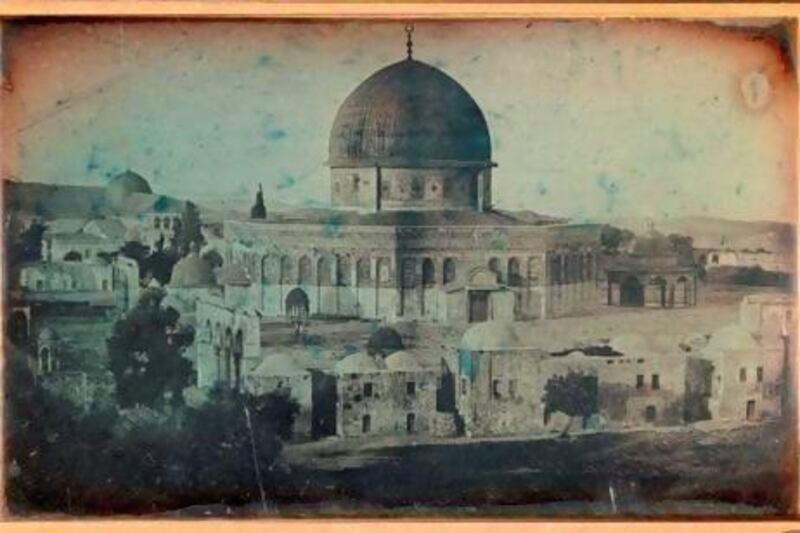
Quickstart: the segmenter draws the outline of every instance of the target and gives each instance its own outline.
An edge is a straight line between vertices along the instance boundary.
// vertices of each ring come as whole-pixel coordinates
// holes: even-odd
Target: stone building
[[[784,372],[786,362],[783,346],[768,346],[760,344],[746,328],[739,324],[731,324],[712,333],[707,345],[702,348],[702,355],[713,364],[713,376],[711,380],[711,397],[709,405],[711,419],[750,421],[780,416],[784,399],[787,376]]]
[[[283,392],[298,403],[299,411],[294,421],[293,430],[294,438],[310,438],[312,434],[314,387],[312,373],[301,366],[288,354],[279,353],[266,356],[253,371],[246,374],[243,379],[243,391],[255,395],[261,395],[274,392]]]
[[[61,340],[58,334],[48,326],[39,331],[36,339],[35,352],[31,366],[35,376],[40,376],[47,375],[52,373],[58,371],[61,365]]]
[[[492,167],[490,133],[479,105],[459,83],[438,69],[410,57],[383,68],[365,80],[345,99],[334,121],[329,140],[329,158],[332,209],[308,209],[287,213],[270,212],[258,219],[225,220],[226,261],[239,261],[252,279],[254,303],[266,316],[277,317],[302,314],[394,320],[421,319],[443,322],[478,322],[501,316],[527,320],[564,315],[597,303],[597,250],[600,228],[594,225],[578,225],[530,212],[505,212],[492,206]]]
[[[335,371],[337,382],[337,435],[344,437],[385,435],[447,435],[455,431],[451,413],[437,411],[437,389],[440,376],[435,369],[423,368],[413,352],[403,350],[390,355],[385,359],[371,356],[364,352],[358,352],[347,356],[336,364]]]
[[[100,310],[115,311],[125,311],[134,306],[139,298],[139,274],[137,262],[125,257],[117,257],[112,262],[98,261],[88,263],[60,261],[30,263],[20,267],[15,289],[11,291],[12,299],[38,307],[45,306],[52,311],[63,308],[86,307]]]
[[[605,261],[603,289],[604,299],[607,305],[667,308],[695,306],[697,301],[698,283],[697,269],[692,259],[676,251],[668,239],[653,229],[646,234],[635,238],[630,245],[629,249],[620,255],[607,257]]]

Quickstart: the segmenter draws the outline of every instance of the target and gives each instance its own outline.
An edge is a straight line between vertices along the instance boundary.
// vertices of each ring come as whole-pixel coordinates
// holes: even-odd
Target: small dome
[[[611,340],[608,345],[614,350],[624,355],[639,355],[644,354],[650,351],[650,347],[647,341],[642,335],[636,333],[620,334]]]
[[[39,331],[37,338],[40,342],[45,341],[53,341],[58,339],[59,337],[57,333],[49,327],[46,327]]]
[[[757,349],[758,345],[751,333],[741,326],[737,324],[732,324],[721,327],[713,332],[707,346],[708,351],[720,351]]]
[[[169,285],[176,288],[196,288],[211,287],[216,285],[215,277],[211,265],[195,252],[179,260],[174,266]]]
[[[513,323],[504,321],[488,321],[475,324],[468,329],[461,338],[460,348],[464,350],[475,351],[487,351],[518,348],[523,347],[524,343],[520,338],[515,328]]]
[[[573,350],[568,353],[567,353],[566,357],[575,358],[583,357],[587,355],[583,351],[579,350]]]
[[[437,68],[413,59],[407,59],[388,66],[376,72],[359,85],[343,102],[334,120],[329,143],[329,164],[333,167],[397,166],[414,167],[438,166],[452,164],[490,165],[491,151],[489,131],[481,109],[465,89],[455,80]]]
[[[250,286],[252,283],[250,276],[244,267],[239,262],[234,262],[223,267],[220,276],[220,284],[228,286]]]
[[[335,368],[336,372],[340,374],[348,374],[367,373],[380,372],[386,370],[386,365],[383,359],[371,356],[365,352],[357,352],[346,357],[336,363]]]
[[[289,376],[306,374],[309,372],[300,366],[292,357],[286,354],[281,353],[273,355],[270,355],[264,358],[252,374],[266,377],[271,376]]]
[[[385,363],[388,370],[400,372],[412,372],[419,371],[423,369],[419,362],[416,354],[412,352],[404,350],[401,350],[393,353],[385,358]]]

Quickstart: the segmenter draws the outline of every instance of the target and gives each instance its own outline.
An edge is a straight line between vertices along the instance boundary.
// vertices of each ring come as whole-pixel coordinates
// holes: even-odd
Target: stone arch
[[[377,260],[377,273],[378,283],[385,285],[390,285],[392,280],[391,265],[390,259],[385,257],[379,257]]]
[[[427,287],[434,286],[436,277],[434,261],[428,257],[423,258],[422,267],[422,282],[423,286]]]
[[[556,285],[560,285],[563,281],[563,275],[561,258],[561,254],[554,254],[549,258],[550,276],[549,275],[551,284]]]
[[[585,266],[584,255],[581,253],[575,255],[576,262],[574,280],[575,281],[581,282],[585,280]]]
[[[496,278],[496,282],[501,282],[502,275],[501,271],[499,258],[495,257],[490,257],[487,263],[488,270],[494,273]]]
[[[261,279],[263,285],[272,285],[281,282],[281,266],[280,261],[277,257],[269,255],[262,256],[261,265]]]
[[[285,308],[287,316],[295,320],[303,320],[309,315],[309,300],[308,296],[304,290],[300,288],[293,288],[287,295],[285,301]]]
[[[317,282],[319,286],[329,286],[333,285],[334,276],[333,275],[333,271],[334,263],[333,258],[326,254],[319,257],[317,261]]]
[[[665,279],[659,276],[649,278],[645,296],[645,303],[652,306],[666,307],[667,303],[667,283]]]
[[[529,285],[534,285],[538,284],[539,278],[539,274],[538,269],[539,265],[539,261],[537,257],[529,257],[527,263],[527,279]]]
[[[230,327],[226,327],[223,348],[223,381],[226,386],[230,387],[232,380],[232,367],[233,345],[234,342],[233,333]]]
[[[156,229],[160,229],[161,227],[161,218],[158,216],[157,215],[154,219],[154,228]]]
[[[636,276],[632,275],[627,275],[622,281],[620,285],[620,305],[625,306],[644,306],[644,287]]]
[[[29,327],[28,318],[24,311],[17,309],[12,312],[7,321],[6,326],[7,335],[10,341],[14,344],[20,346],[27,344],[29,340]]]
[[[339,286],[349,286],[352,284],[351,273],[351,265],[350,256],[342,254],[337,256],[336,261],[336,284]]]
[[[234,379],[234,389],[238,391],[241,387],[242,369],[242,362],[244,351],[244,334],[242,329],[238,329],[235,335],[233,349]]]
[[[360,286],[365,286],[370,284],[372,276],[371,273],[371,266],[370,259],[366,257],[362,257],[357,260],[356,266],[357,284]]]
[[[511,286],[522,286],[522,279],[520,267],[520,260],[516,257],[512,257],[508,259],[507,270],[508,284]]]
[[[310,285],[312,282],[312,265],[311,261],[309,257],[304,255],[299,258],[298,263],[298,284],[303,285]]]
[[[283,285],[289,285],[294,284],[295,280],[292,258],[284,254],[280,261],[280,283]]]
[[[457,269],[456,260],[451,257],[444,258],[443,267],[442,280],[445,285],[452,282],[456,280],[457,273]]]
[[[594,256],[592,252],[587,252],[586,256],[585,265],[585,278],[588,282],[594,279]]]

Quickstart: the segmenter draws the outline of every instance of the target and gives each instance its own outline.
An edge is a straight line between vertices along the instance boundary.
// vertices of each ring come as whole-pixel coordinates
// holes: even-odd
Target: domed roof
[[[385,363],[388,370],[402,372],[412,372],[422,370],[422,367],[418,361],[416,354],[412,352],[404,350],[401,350],[393,353],[384,359]]]
[[[731,324],[721,327],[713,332],[707,346],[708,351],[748,350],[758,348],[758,344],[750,332],[738,324]]]
[[[171,287],[180,288],[192,288],[211,287],[216,285],[213,269],[210,263],[202,258],[195,252],[194,252],[181,259],[175,264],[169,284]]]
[[[386,67],[376,72],[359,85],[346,99],[336,115],[330,136],[328,164],[332,167],[392,166],[411,167],[482,165],[491,165],[491,148],[488,127],[482,112],[474,100],[460,84],[439,69],[409,58]]]
[[[357,352],[346,357],[336,363],[335,368],[336,372],[340,374],[367,373],[378,372],[386,370],[386,365],[383,359],[371,356],[365,352]]]
[[[309,373],[303,368],[290,356],[286,354],[280,353],[273,355],[267,356],[258,366],[254,371],[254,375],[263,376],[289,376]]]
[[[520,338],[515,328],[513,323],[504,321],[489,321],[478,323],[470,327],[463,335],[460,344],[461,350],[478,351],[486,351],[519,348],[524,347],[524,343]]]
[[[124,193],[125,195],[133,193],[138,193],[153,194],[148,181],[137,173],[130,170],[126,170],[113,177],[109,182],[107,187],[109,191],[115,191]]]
[[[228,286],[251,286],[252,281],[245,268],[239,262],[234,262],[227,265],[223,266],[220,276],[220,284]]]

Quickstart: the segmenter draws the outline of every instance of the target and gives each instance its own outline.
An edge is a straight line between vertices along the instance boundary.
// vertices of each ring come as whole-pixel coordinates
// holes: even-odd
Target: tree
[[[395,329],[386,326],[382,326],[375,330],[370,336],[367,343],[367,352],[371,355],[377,355],[386,356],[394,352],[404,349],[404,344],[400,335]]]
[[[149,266],[147,261],[150,251],[149,247],[137,241],[128,241],[120,248],[119,252],[121,255],[134,260],[138,266],[140,275],[140,279],[145,279],[149,273]]]
[[[622,247],[628,244],[636,235],[631,231],[626,229],[621,229],[611,225],[604,225],[601,230],[600,239],[600,244],[603,251],[608,254],[614,255],[618,253]]]
[[[679,260],[683,264],[694,264],[694,256],[693,237],[673,233],[668,235],[668,239],[674,251],[678,254]]]
[[[263,193],[261,185],[259,183],[259,188],[257,193],[255,202],[251,209],[251,218],[256,219],[266,219],[266,208],[264,202]]]
[[[218,268],[223,266],[224,260],[221,254],[215,250],[211,249],[213,250],[209,250],[202,255],[202,259],[206,261],[214,268]]]
[[[10,223],[6,229],[6,241],[7,259],[10,264],[15,264],[38,261],[42,259],[42,243],[44,234],[48,227],[39,221],[34,221],[29,227],[17,234],[13,233],[14,225]]]
[[[143,293],[137,305],[127,314],[115,323],[111,337],[107,341],[109,368],[115,377],[117,398],[120,406],[127,407],[139,404],[155,407],[165,406],[168,395],[173,406],[183,404],[183,389],[190,384],[191,363],[183,357],[183,350],[194,341],[194,332],[192,328],[179,326],[178,321],[180,315],[174,308],[161,306],[166,293],[161,289],[149,289]]]
[[[582,417],[584,423],[589,416],[597,412],[598,408],[598,384],[596,376],[585,375],[579,372],[570,371],[564,376],[552,376],[545,385],[545,394],[543,400],[545,404],[545,417],[549,416],[551,413],[559,411],[570,417]],[[565,427],[564,434],[568,432],[571,422]]]
[[[64,255],[63,259],[64,261],[73,262],[79,262],[83,259],[82,258],[81,254],[77,251],[71,250]]]
[[[198,208],[193,202],[187,200],[182,217],[181,223],[175,233],[175,239],[177,251],[181,256],[186,256],[191,252],[193,243],[196,245],[198,250],[201,249],[205,241],[202,231],[202,225]]]

